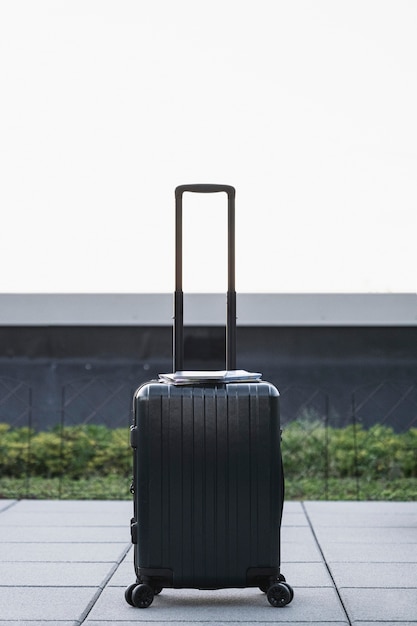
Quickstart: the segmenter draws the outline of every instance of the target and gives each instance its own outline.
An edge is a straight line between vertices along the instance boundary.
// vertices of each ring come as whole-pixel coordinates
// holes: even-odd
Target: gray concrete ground
[[[91,626],[138,625],[145,626],[197,624],[203,626],[223,624],[230,626],[241,624],[296,624],[300,626],[319,624],[370,626],[377,624],[403,626],[417,623],[417,503],[359,502],[286,502],[282,532],[282,570],[295,592],[294,602],[284,608],[272,608],[258,589],[209,591],[164,589],[147,610],[132,608],[124,600],[124,588],[135,580],[129,530],[132,507],[129,501],[62,501],[0,500],[0,626],[55,624],[59,626]]]

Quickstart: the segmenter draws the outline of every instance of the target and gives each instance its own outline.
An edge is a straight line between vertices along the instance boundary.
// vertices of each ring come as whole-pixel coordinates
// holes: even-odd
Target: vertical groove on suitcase
[[[279,568],[279,523],[281,511],[278,398],[271,398],[269,384],[241,384],[202,387],[175,387],[170,385],[152,384],[136,399],[135,422],[138,428],[137,471],[137,504],[139,531],[137,562],[140,568],[172,569],[174,586],[188,587],[245,586],[248,568],[261,567]]]

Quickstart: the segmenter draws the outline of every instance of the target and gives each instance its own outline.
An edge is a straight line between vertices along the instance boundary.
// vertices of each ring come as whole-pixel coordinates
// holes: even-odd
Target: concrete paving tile
[[[417,544],[355,544],[351,542],[347,543],[338,543],[332,542],[321,546],[327,562],[365,562],[369,563],[386,562],[413,562],[417,563]]]
[[[381,624],[384,626],[416,626],[417,622],[417,619],[413,621],[385,621],[379,620],[378,622],[372,621],[360,621],[356,620],[352,622],[352,626],[374,626],[377,624]]]
[[[42,512],[41,510],[33,513],[19,511],[15,506],[0,514],[0,527],[6,526],[27,527],[57,527],[101,526],[115,527],[129,526],[131,515],[122,515],[119,513],[110,513],[103,514],[92,511],[81,512],[69,511],[64,512],[60,511]]]
[[[367,544],[372,543],[417,543],[417,531],[415,527],[406,528],[380,527],[376,530],[372,527],[350,528],[343,528],[337,527],[333,528],[329,527],[316,527],[315,532],[319,542],[341,542],[363,543]]]
[[[391,621],[396,623],[406,621],[417,621],[417,589],[361,589],[341,588],[341,595],[351,621],[355,622],[360,621],[387,622]]]
[[[60,620],[74,622],[82,619],[86,609],[98,593],[100,589],[90,588],[27,587],[23,588],[0,587],[0,605],[2,612],[1,620],[5,623],[12,621],[19,624],[25,621],[53,621],[56,625]]]
[[[58,512],[61,513],[92,513],[96,514],[107,513],[122,513],[124,515],[134,509],[131,501],[127,500],[59,500],[52,499],[50,500],[41,500],[23,499],[16,504],[16,508],[22,513],[26,513],[36,514],[37,512],[46,513]]]
[[[124,526],[63,526],[53,527],[49,526],[45,527],[39,526],[34,527],[26,526],[1,526],[0,543],[74,543],[91,542],[95,543],[102,542],[117,542],[126,543],[130,541],[130,528],[126,525]]]
[[[13,622],[22,626],[46,623],[76,626],[93,599],[98,599],[85,623],[89,626],[116,624],[170,624],[176,626],[184,623],[206,625],[215,623],[236,624],[287,624],[296,622],[298,626],[331,623],[335,626],[346,625],[347,619],[300,502],[286,502],[282,532],[282,571],[295,590],[294,602],[284,609],[273,609],[258,589],[209,591],[165,589],[146,612],[129,607],[124,600],[124,589],[134,581],[133,550],[130,542],[129,523],[132,512],[132,502],[56,501],[8,501],[12,506],[5,510],[5,501],[0,501],[0,560],[6,558],[0,569],[0,626]],[[417,578],[417,503],[355,502],[305,502],[306,509],[354,626],[372,626],[376,623],[406,626],[417,623],[417,594],[415,582]],[[25,614],[28,605],[36,610]]]
[[[402,528],[417,528],[417,514],[402,514],[394,515],[390,514],[378,515],[374,515],[365,513],[343,512],[338,513],[314,513],[309,516],[312,524],[314,528],[322,527],[341,528],[360,528],[365,527],[378,529],[383,527]]]
[[[7,621],[3,620],[0,621],[0,626],[44,626],[49,624],[51,626],[80,626],[79,620],[73,621],[63,621],[61,620],[58,622],[54,619],[51,620],[19,620],[18,622],[14,620]]]
[[[52,500],[22,500],[0,514],[0,526],[46,527],[91,526],[110,526],[129,527],[129,521],[132,516],[133,507],[131,502],[127,501],[74,501]]]
[[[389,501],[305,501],[304,506],[308,512],[330,512],[343,513],[347,512],[362,513],[364,512],[372,514],[416,514],[417,510],[417,503],[410,501],[403,502],[399,501],[387,502]]]
[[[120,543],[92,543],[68,544],[62,543],[14,544],[0,544],[0,562],[30,562],[34,561],[43,562],[120,562],[123,557],[128,546],[124,546]]]
[[[417,563],[331,563],[329,567],[338,588],[342,587],[395,588],[415,588],[417,583]]]
[[[245,623],[292,622],[324,623],[329,621],[346,623],[345,615],[334,588],[297,589],[293,602],[285,608],[276,609],[270,606],[265,595],[256,589],[233,589],[210,591],[165,589],[148,609],[142,610],[131,607],[125,602],[123,589],[116,587],[106,587],[88,617],[90,622],[110,621],[114,620],[120,623],[127,621],[134,621],[138,624],[150,622],[165,624],[173,622],[210,623],[220,623],[225,624],[231,622]]]
[[[281,570],[289,584],[295,588],[300,587],[334,587],[334,586],[325,563],[297,563],[283,562],[281,565]]]
[[[283,508],[283,514],[290,513],[304,513],[302,502],[298,501],[285,500]]]
[[[5,563],[0,568],[0,586],[17,586],[15,587],[29,586],[76,587],[102,587],[114,568],[115,563],[67,563],[35,562],[29,563],[23,562]]]
[[[309,526],[308,520],[303,512],[297,512],[293,513],[289,512],[284,514],[282,520],[282,527],[289,526],[293,527],[296,526]]]
[[[213,624],[219,626],[236,626],[258,624],[261,626],[277,626],[277,623],[284,626],[290,624],[294,624],[294,622],[281,619],[268,621],[263,620],[254,622],[252,618],[249,622],[243,619],[238,620],[240,621],[216,622],[199,621],[197,626],[213,626]],[[154,620],[150,621],[134,620],[135,621],[118,620],[117,624],[123,624],[123,626],[137,626],[138,622],[142,626],[165,626],[169,623],[169,626],[184,626],[184,624],[197,624],[193,621],[164,621]],[[87,619],[83,624],[83,626],[115,626],[115,621],[99,621]],[[347,621],[335,621],[324,621],[316,622],[314,623],[329,624],[329,626],[347,626]],[[314,622],[308,621],[296,621],[297,626],[310,626]],[[399,626],[405,626],[402,622]],[[376,626],[374,622],[372,626]]]
[[[109,582],[108,585],[111,586],[127,587],[128,585],[136,581],[134,566],[133,563],[133,551],[127,555],[127,556],[114,573]]]
[[[7,509],[17,502],[16,500],[6,499],[0,499],[0,512],[1,512]]]
[[[353,500],[307,500],[302,503],[302,508],[311,511],[331,512],[338,511],[361,511],[365,510],[379,513],[384,512],[394,513],[392,512],[403,513],[415,513],[417,503],[413,501],[398,501],[376,500],[363,501]]]
[[[316,544],[310,543],[306,544],[293,542],[291,543],[282,543],[281,548],[281,560],[288,562],[320,562],[323,560],[320,552]]]
[[[397,527],[412,528],[417,526],[417,503],[413,502],[360,502],[344,501],[324,502],[305,502],[304,507],[315,528],[320,526],[329,527],[342,526],[347,528],[352,527],[369,527],[373,528],[386,527]]]
[[[288,526],[284,526],[281,530],[281,543],[291,542],[307,544],[317,544],[313,534],[312,529],[308,526],[300,526],[294,527]]]

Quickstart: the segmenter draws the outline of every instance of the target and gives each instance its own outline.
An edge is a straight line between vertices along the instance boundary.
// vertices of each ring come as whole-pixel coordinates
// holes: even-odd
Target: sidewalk
[[[259,589],[207,591],[165,589],[146,610],[132,608],[124,600],[124,589],[135,580],[129,529],[132,506],[128,501],[72,501],[0,500],[0,626],[38,626],[49,623],[60,626],[138,626],[150,626],[196,624],[200,626],[248,624],[252,625],[295,624],[302,626],[317,624],[372,626],[376,624],[403,626],[417,623],[417,503],[359,502],[289,502],[285,503],[282,533],[282,571],[296,592],[293,602],[285,608],[272,608]]]

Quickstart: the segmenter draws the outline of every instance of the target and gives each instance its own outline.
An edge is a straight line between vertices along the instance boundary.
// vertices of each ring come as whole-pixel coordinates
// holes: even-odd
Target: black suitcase
[[[265,592],[272,606],[284,606],[293,600],[293,590],[280,572],[280,530],[284,492],[280,442],[279,393],[273,385],[260,379],[260,375],[236,370],[236,319],[234,219],[235,188],[225,185],[184,185],[176,188],[176,283],[174,307],[174,373],[142,385],[135,394],[133,424],[131,428],[134,474],[132,486],[134,510],[131,526],[136,581],[126,589],[125,598],[130,605],[146,609],[163,587],[208,589],[258,587]],[[182,217],[182,198],[184,192],[226,192],[228,197],[228,282],[225,372],[183,372]]]

